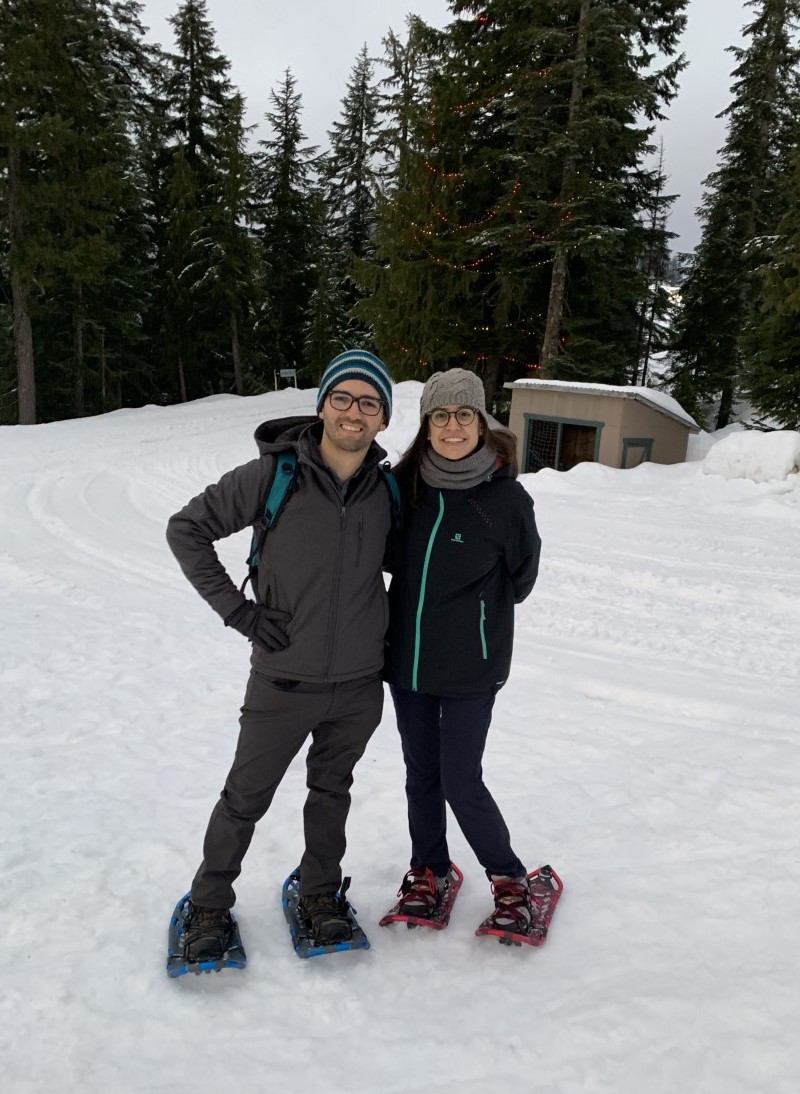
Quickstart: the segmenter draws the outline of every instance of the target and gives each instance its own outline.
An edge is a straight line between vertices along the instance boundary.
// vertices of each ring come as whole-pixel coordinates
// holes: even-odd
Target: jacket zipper
[[[415,644],[412,677],[412,691],[418,691],[418,675],[421,640],[421,622],[425,596],[428,571],[434,541],[442,521],[444,513],[444,502],[443,495],[439,491],[439,511],[430,535],[425,556],[420,585],[420,591],[416,615],[415,634]]]
[[[486,612],[485,602],[481,594],[480,603],[480,633],[483,661],[488,660],[488,653],[485,630]]]
[[[337,615],[340,595],[344,537],[346,520],[346,508],[343,504],[340,508],[340,520],[334,585],[330,601],[326,655],[323,673],[323,680],[327,682],[335,650],[335,620]]]

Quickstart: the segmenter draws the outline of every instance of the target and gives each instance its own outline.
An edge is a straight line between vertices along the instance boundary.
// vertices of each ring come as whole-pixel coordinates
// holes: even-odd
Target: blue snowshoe
[[[230,968],[243,969],[246,965],[246,957],[242,944],[238,924],[232,913],[221,913],[214,917],[207,916],[208,922],[198,922],[200,917],[194,917],[190,894],[187,893],[178,903],[171,918],[168,935],[167,973],[170,977],[175,978],[191,972],[196,974]]]
[[[311,897],[301,903],[299,868],[289,875],[282,887],[282,903],[295,952],[300,958],[309,958],[340,951],[371,948],[369,942],[357,921],[355,911],[345,897],[351,879],[345,878],[339,891],[332,896]]]

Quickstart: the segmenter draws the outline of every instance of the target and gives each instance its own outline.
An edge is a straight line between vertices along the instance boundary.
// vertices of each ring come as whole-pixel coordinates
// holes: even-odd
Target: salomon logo
[[[451,539],[451,542],[458,543],[463,543],[462,534],[457,532]]]

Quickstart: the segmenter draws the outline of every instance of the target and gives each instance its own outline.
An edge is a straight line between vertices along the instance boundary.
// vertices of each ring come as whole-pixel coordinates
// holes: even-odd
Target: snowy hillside
[[[519,611],[513,677],[498,699],[484,770],[509,823],[515,847],[530,866],[550,861],[566,882],[550,938],[541,950],[510,950],[472,933],[490,905],[488,883],[454,825],[450,848],[466,876],[450,928],[440,936],[378,927],[408,863],[402,761],[390,704],[356,776],[345,867],[372,950],[301,962],[292,953],[280,907],[280,882],[300,858],[304,765],[296,760],[256,836],[238,887],[237,907],[249,961],[247,971],[169,981],[164,971],[167,918],[198,864],[204,827],[233,755],[249,652],[186,584],[163,539],[167,517],[221,472],[255,455],[251,432],[262,419],[312,409],[314,393],[287,391],[245,400],[227,397],[41,426],[0,428],[0,869],[6,957],[0,994],[0,1077],[8,1094],[136,1094],[189,1091],[193,1094],[495,1094],[796,1094],[800,1086],[798,939],[800,896],[800,487],[797,474],[769,484],[703,473],[702,462],[618,471],[594,465],[526,477],[543,539],[543,569],[535,592]],[[395,457],[414,433],[419,384],[402,384],[385,445]],[[245,534],[220,546],[234,577],[244,577]]]

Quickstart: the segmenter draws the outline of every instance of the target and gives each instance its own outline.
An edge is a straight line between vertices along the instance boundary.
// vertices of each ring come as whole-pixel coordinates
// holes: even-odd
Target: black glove
[[[225,625],[233,628],[246,637],[252,642],[270,652],[277,652],[287,647],[289,643],[289,639],[285,631],[277,624],[287,622],[291,617],[291,613],[247,601],[228,616],[225,620]]]

